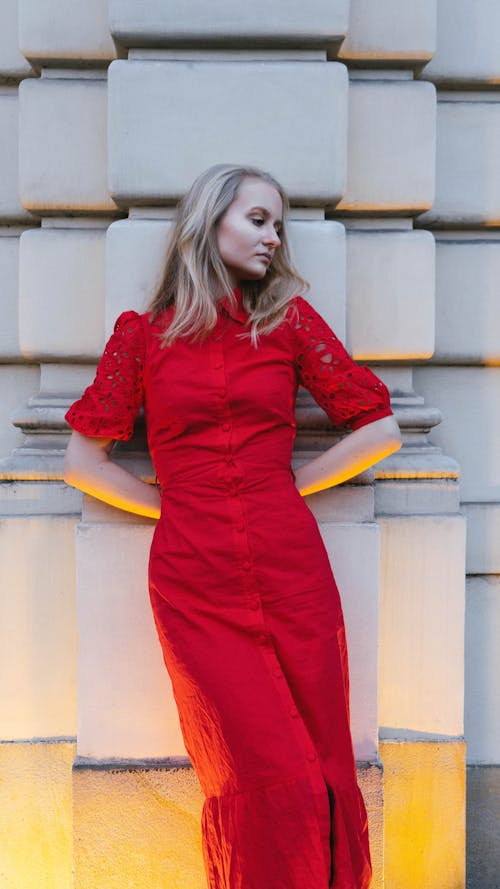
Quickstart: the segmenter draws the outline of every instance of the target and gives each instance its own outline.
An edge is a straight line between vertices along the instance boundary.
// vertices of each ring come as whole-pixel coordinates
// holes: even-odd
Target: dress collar
[[[242,303],[243,295],[240,287],[236,287],[232,292],[235,304],[233,308],[231,304],[229,295],[224,296],[219,302],[219,306],[234,320],[244,324],[248,320],[249,314],[244,308]]]

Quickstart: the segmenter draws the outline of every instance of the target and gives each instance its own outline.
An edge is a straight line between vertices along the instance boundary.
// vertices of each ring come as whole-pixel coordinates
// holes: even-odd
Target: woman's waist
[[[294,484],[294,476],[290,465],[270,466],[245,466],[235,461],[230,463],[224,463],[213,466],[198,467],[194,470],[183,470],[171,471],[167,473],[156,470],[162,496],[167,496],[176,491],[202,492],[220,494],[239,492],[243,493],[258,490],[264,487],[268,490],[272,488],[280,489],[284,484]]]
[[[268,453],[257,457],[229,450],[219,453],[201,451],[195,454],[191,452],[175,455],[152,454],[153,462],[157,478],[162,488],[183,487],[197,487],[215,489],[223,489],[228,486],[239,485],[252,486],[274,478],[278,483],[280,478],[292,475],[291,464],[291,451],[285,454]]]

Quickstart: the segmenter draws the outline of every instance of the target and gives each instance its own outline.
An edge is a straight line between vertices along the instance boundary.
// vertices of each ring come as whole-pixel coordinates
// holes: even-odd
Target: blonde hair
[[[162,335],[162,345],[171,345],[177,337],[204,338],[217,322],[216,298],[228,293],[233,300],[232,287],[217,247],[216,226],[237,195],[240,184],[246,178],[257,178],[272,185],[282,198],[284,218],[288,209],[288,199],[281,185],[269,174],[255,167],[229,164],[218,164],[208,169],[199,176],[178,205],[174,225],[167,248],[161,280],[148,307],[152,320],[162,311],[173,304],[175,308],[172,320]],[[243,305],[249,314],[251,340],[257,347],[259,335],[274,330],[283,320],[290,300],[310,287],[295,269],[291,263],[285,217],[280,233],[280,244],[263,279],[243,282],[241,286]]]

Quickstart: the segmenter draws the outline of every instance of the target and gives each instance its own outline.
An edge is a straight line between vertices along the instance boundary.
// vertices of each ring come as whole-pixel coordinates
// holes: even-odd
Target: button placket
[[[297,737],[299,745],[309,769],[312,784],[317,793],[324,792],[324,782],[318,762],[318,756],[304,722],[294,702],[288,683],[282,681],[285,677],[279,663],[271,637],[264,623],[262,613],[262,603],[253,570],[242,503],[240,497],[240,484],[243,480],[235,465],[231,442],[233,428],[230,410],[224,358],[223,338],[213,341],[212,365],[215,393],[215,408],[219,421],[222,438],[222,444],[225,452],[221,457],[221,463],[225,470],[221,475],[232,502],[232,519],[235,535],[236,553],[241,565],[242,587],[248,597],[247,606],[260,621],[255,627],[257,641],[268,664],[283,703]],[[262,614],[257,616],[260,608]]]
[[[318,755],[300,712],[297,708],[288,683],[281,681],[286,678],[279,663],[272,640],[268,633],[260,632],[257,638],[261,646],[262,653],[270,668],[270,672],[273,677],[285,710],[289,718],[308,769],[312,786],[317,794],[322,795],[325,789],[323,776],[318,758]]]

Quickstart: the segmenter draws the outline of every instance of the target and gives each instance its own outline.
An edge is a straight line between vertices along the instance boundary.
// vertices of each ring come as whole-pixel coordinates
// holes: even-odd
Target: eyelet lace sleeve
[[[306,300],[299,296],[293,302],[295,309],[291,314],[290,321],[295,339],[295,362],[300,384],[309,390],[316,402],[321,406],[335,426],[357,429],[369,423],[392,414],[389,391],[383,382],[367,367],[356,364],[328,325]]]
[[[145,345],[144,334],[139,314],[134,311],[128,311],[121,314],[116,321],[113,334],[108,341],[101,359],[98,365],[94,381],[85,391],[79,400],[75,401],[66,414],[65,419],[71,427],[82,434],[94,437],[109,437],[114,439],[127,440],[131,438],[135,421],[143,400],[143,378]]]

